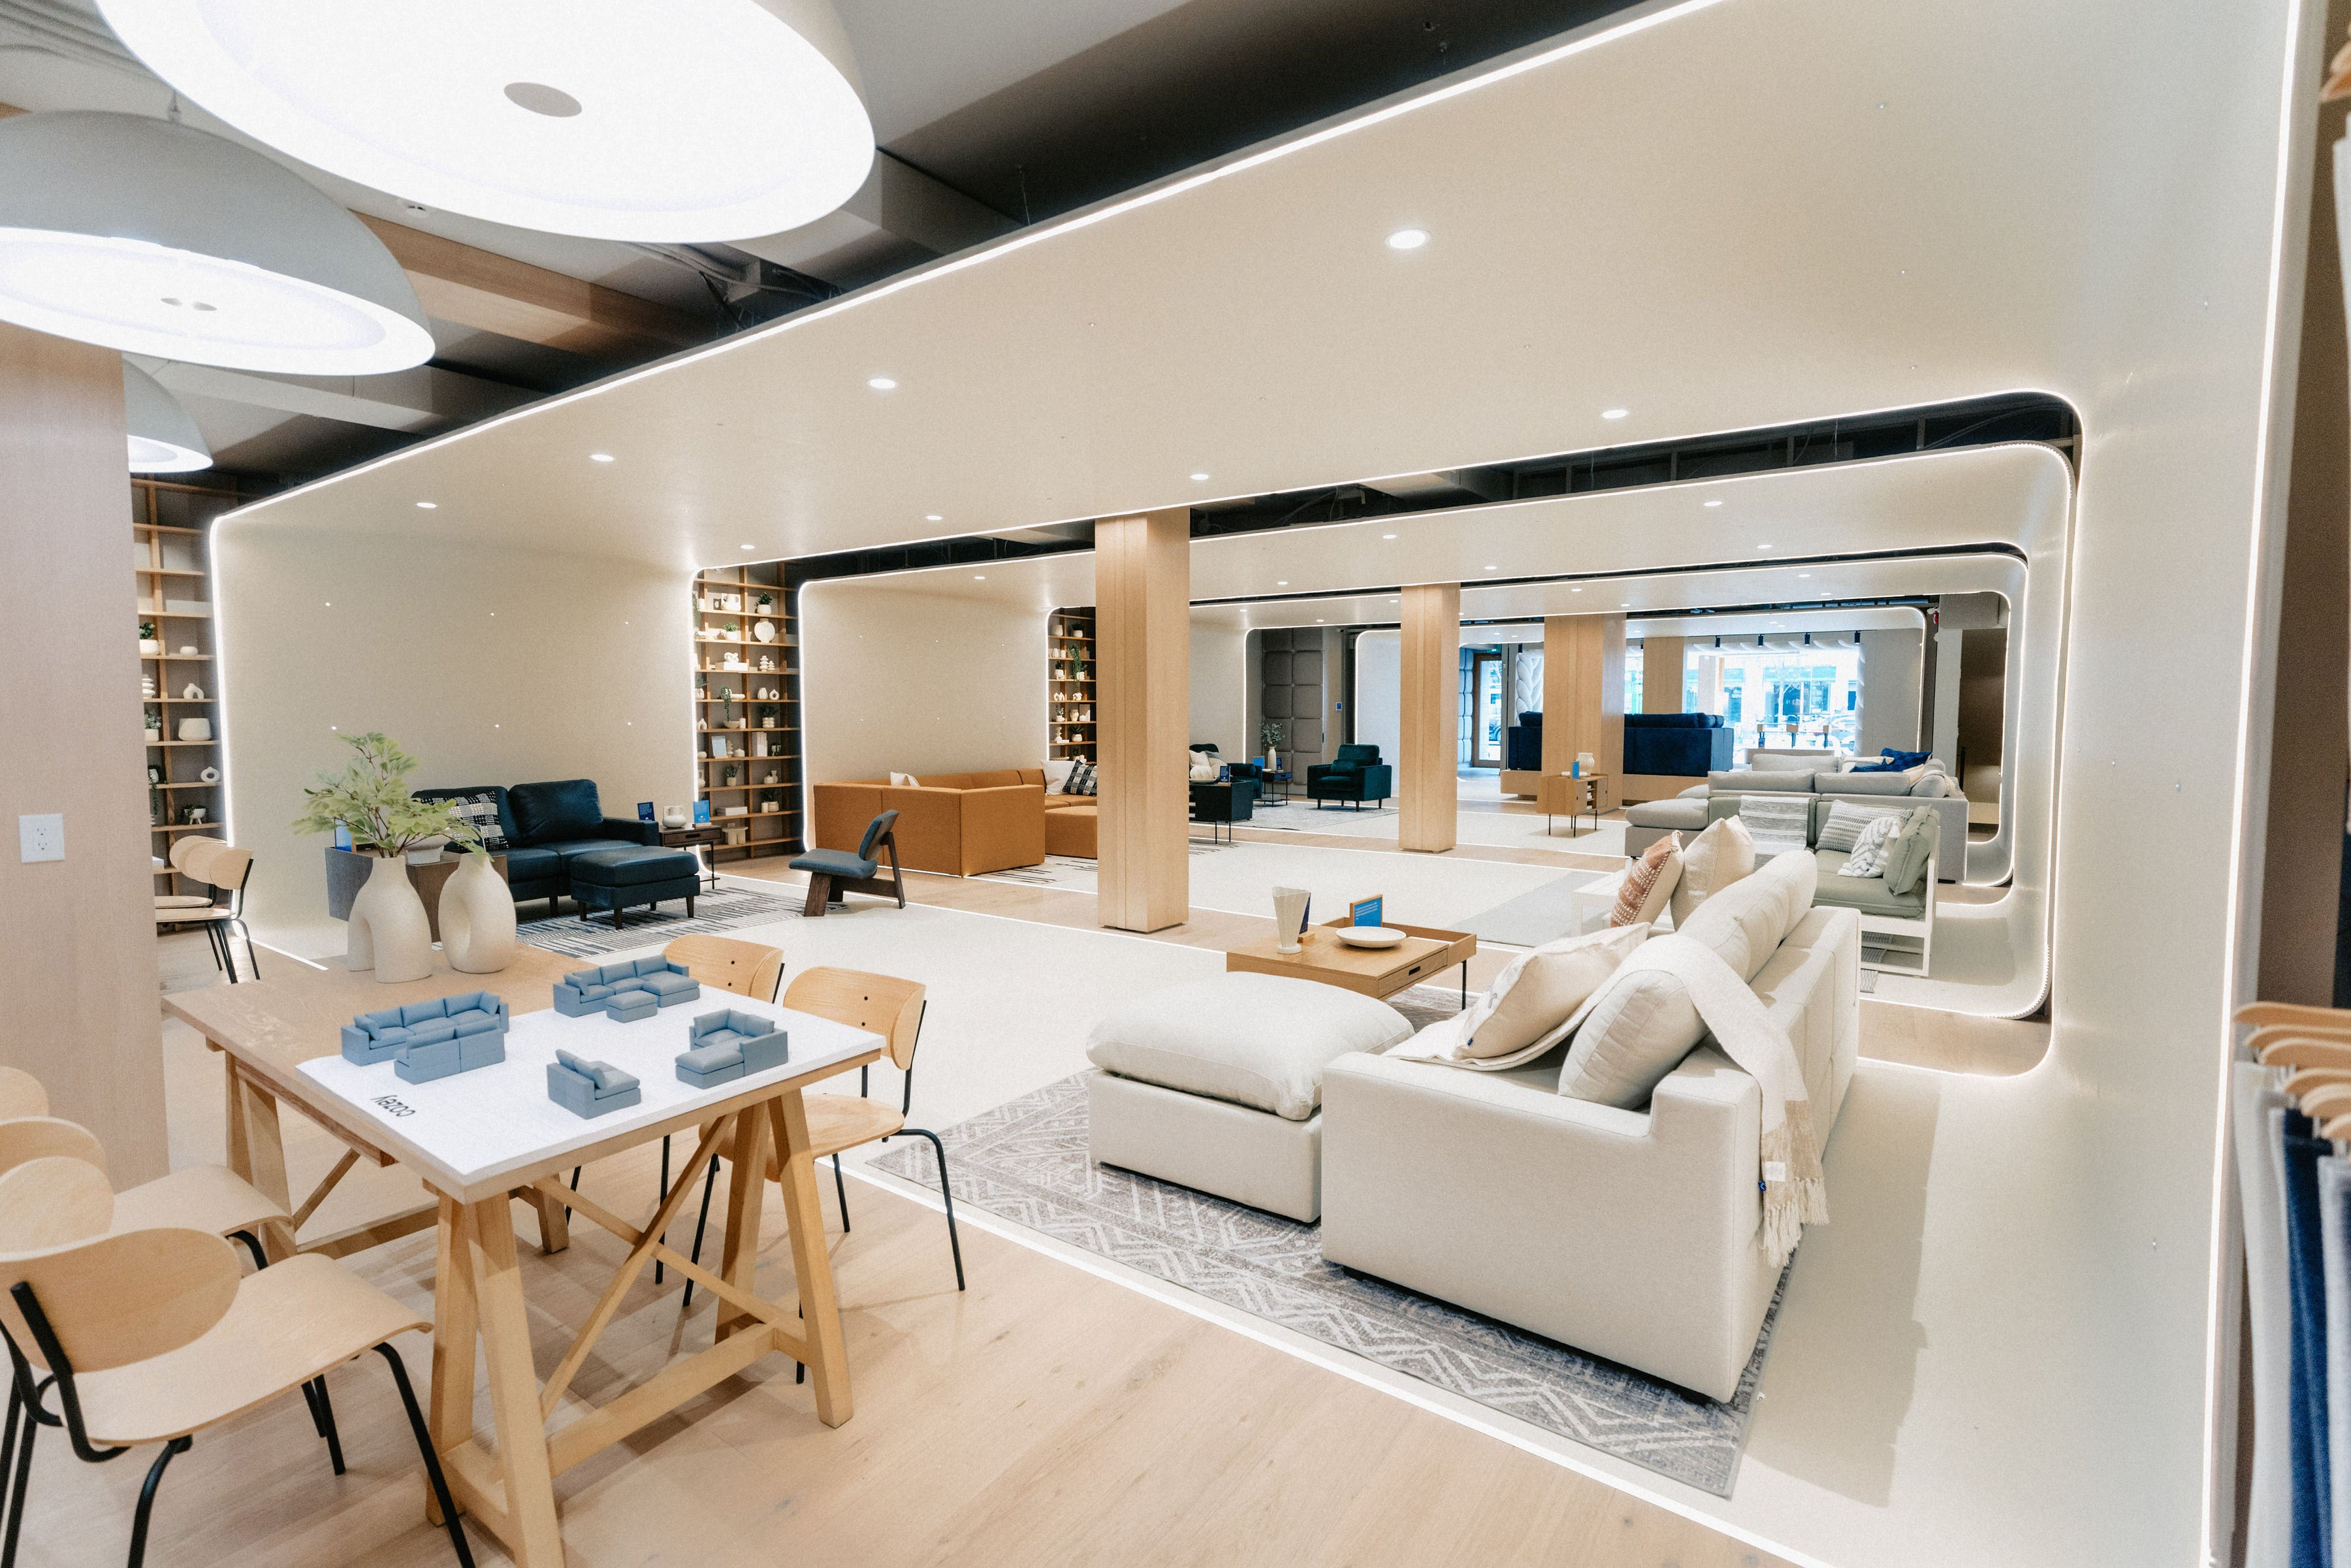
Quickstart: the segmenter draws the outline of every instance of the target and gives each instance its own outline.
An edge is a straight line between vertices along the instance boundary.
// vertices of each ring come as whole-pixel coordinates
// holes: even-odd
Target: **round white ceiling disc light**
[[[1416,250],[1426,246],[1429,237],[1426,231],[1416,228],[1405,228],[1392,233],[1385,241],[1390,248],[1401,251]]]
[[[839,208],[867,179],[875,146],[844,32],[827,0],[411,0],[396,5],[315,4],[315,0],[99,0],[105,21],[142,62],[187,98],[250,137],[317,167],[426,207],[542,231],[622,241],[719,241],[766,235],[802,225]]]
[[[289,171],[246,147],[179,124],[134,115],[78,110],[20,115],[0,121],[0,319],[43,332],[162,359],[256,371],[323,375],[371,374],[409,368],[429,360],[434,348],[413,289],[387,249],[354,216]]]
[[[210,451],[193,418],[169,392],[147,373],[125,361],[124,372],[129,472],[143,474],[183,473],[209,468],[213,463]]]

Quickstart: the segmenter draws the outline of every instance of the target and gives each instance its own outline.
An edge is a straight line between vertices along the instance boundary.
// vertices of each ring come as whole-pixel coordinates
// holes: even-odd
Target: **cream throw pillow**
[[[1610,928],[1549,943],[1520,956],[1504,969],[1460,1019],[1457,1041],[1447,1054],[1456,1060],[1481,1060],[1513,1055],[1541,1040],[1546,1050],[1557,1032],[1650,933],[1645,925]]]
[[[1682,980],[1662,970],[1638,969],[1614,975],[1577,1029],[1558,1083],[1561,1095],[1626,1109],[1636,1108],[1647,1101],[1658,1082],[1677,1066],[1703,1036],[1706,1030]]]
[[[1757,863],[1753,840],[1744,823],[1736,816],[1719,819],[1709,824],[1682,852],[1682,870],[1670,899],[1675,928],[1679,930],[1706,899],[1753,873]]]
[[[889,775],[890,784],[893,787],[914,788],[918,786],[918,781],[915,776],[893,770]]]
[[[1751,982],[1788,935],[1809,911],[1817,884],[1818,862],[1811,852],[1777,855],[1750,875],[1708,898],[1677,932],[1714,950],[1744,980]]]

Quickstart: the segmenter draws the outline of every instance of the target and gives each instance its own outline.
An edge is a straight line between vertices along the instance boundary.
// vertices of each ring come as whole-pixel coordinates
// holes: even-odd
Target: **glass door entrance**
[[[1499,768],[1503,765],[1506,721],[1503,662],[1500,653],[1479,653],[1475,656],[1472,688],[1474,695],[1474,716],[1471,762],[1473,767]]]

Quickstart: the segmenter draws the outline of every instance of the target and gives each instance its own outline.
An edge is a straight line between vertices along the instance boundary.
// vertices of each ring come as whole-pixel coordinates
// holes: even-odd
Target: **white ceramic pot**
[[[438,862],[448,841],[445,837],[437,837],[409,847],[404,857],[410,865],[428,865]]]
[[[689,821],[689,814],[685,807],[673,806],[664,813],[664,826],[672,829],[682,829],[687,826]]]
[[[160,656],[162,653],[162,645],[160,639],[141,639],[139,643],[139,650],[141,655],[152,656]]]
[[[346,967],[352,970],[374,970],[378,982],[391,984],[426,978],[433,973],[431,928],[423,902],[408,877],[405,861],[400,856],[376,857],[368,880],[354,899],[350,916]]]
[[[452,968],[465,973],[493,973],[511,964],[516,946],[515,905],[507,882],[498,876],[488,854],[467,852],[443,887],[437,913],[444,953]]]
[[[207,742],[213,738],[211,720],[206,717],[183,717],[180,722],[177,733],[179,740],[193,742]]]

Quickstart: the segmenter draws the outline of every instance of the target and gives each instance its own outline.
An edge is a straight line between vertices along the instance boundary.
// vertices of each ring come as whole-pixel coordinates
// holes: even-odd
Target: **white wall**
[[[532,549],[416,552],[386,530],[277,522],[268,516],[225,520],[215,528],[216,616],[228,802],[234,839],[256,855],[247,896],[255,925],[285,936],[300,927],[340,929],[325,917],[323,845],[290,829],[313,771],[342,768],[350,753],[338,736],[381,729],[419,758],[414,788],[593,778],[607,813],[630,817],[641,800],[664,807],[694,800],[690,571]]]
[[[1401,632],[1393,629],[1364,632],[1355,642],[1354,687],[1348,699],[1353,703],[1356,743],[1379,746],[1382,758],[1392,761],[1401,757],[1400,730],[1400,671]]]
[[[823,580],[804,586],[799,594],[804,775],[809,784],[882,778],[893,771],[920,774],[1040,768],[1045,758],[1048,731],[1046,612],[1034,605],[907,590],[899,578]]]
[[[1213,742],[1228,761],[1242,760],[1257,753],[1248,718],[1247,632],[1238,627],[1205,622],[1196,618],[1190,628],[1189,742]]]
[[[1861,711],[1856,749],[1864,756],[1876,756],[1886,747],[1906,751],[1917,749],[1922,695],[1923,630],[1876,630],[1857,632],[1861,646]]]

